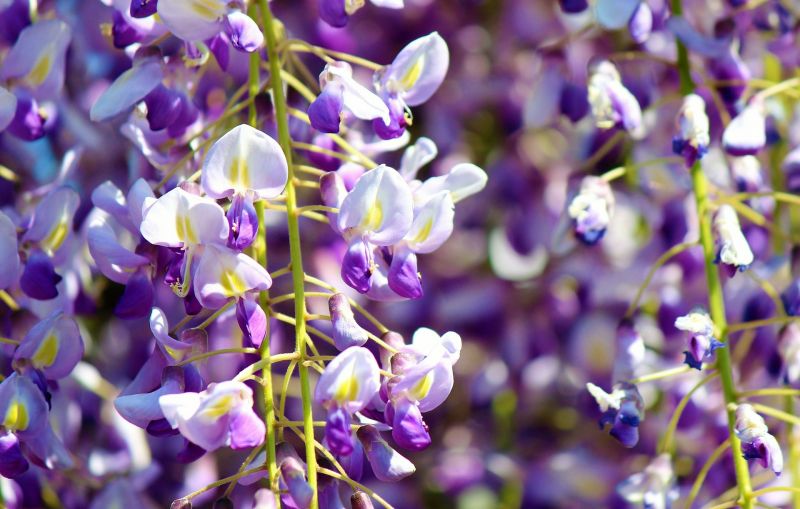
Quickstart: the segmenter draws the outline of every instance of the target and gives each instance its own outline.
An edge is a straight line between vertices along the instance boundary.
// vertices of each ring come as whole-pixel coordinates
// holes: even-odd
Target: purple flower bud
[[[328,302],[331,319],[333,327],[333,337],[335,345],[338,350],[343,351],[352,346],[363,346],[368,339],[366,331],[357,324],[348,299],[343,293],[336,293],[330,297]]]
[[[307,111],[311,125],[317,130],[324,133],[338,133],[340,128],[341,117],[344,105],[343,99],[345,88],[343,84],[336,82],[331,82],[326,85],[320,94],[310,105]]]
[[[389,446],[387,442],[383,440],[375,426],[367,425],[362,427],[357,431],[357,435],[363,446],[369,463],[376,478],[385,482],[396,482],[414,473],[416,470],[413,463]]]
[[[342,163],[341,159],[325,153],[317,152],[312,150],[304,151],[305,155],[312,164],[326,171],[332,172],[339,168]],[[341,150],[337,144],[333,141],[331,137],[323,134],[316,134],[312,140],[312,144],[320,148],[337,153]]]
[[[410,125],[410,115],[407,116],[406,110],[402,101],[396,97],[390,97],[386,99],[389,110],[390,121],[388,125],[380,118],[373,119],[373,128],[376,134],[382,139],[388,140],[397,138],[403,135],[407,126]]]
[[[736,416],[735,431],[742,444],[742,453],[746,459],[757,459],[762,467],[771,469],[777,475],[781,474],[783,467],[783,456],[779,445],[773,435],[769,431],[763,418],[748,404],[740,404],[736,409]]]
[[[49,256],[40,251],[35,251],[29,257],[25,265],[25,268],[20,279],[20,286],[25,293],[31,298],[39,300],[49,300],[55,298],[58,294],[57,285],[61,282],[62,277],[56,273],[52,261]]]
[[[172,502],[169,509],[192,509],[192,504],[190,500],[182,498],[183,499],[178,499]]]
[[[361,293],[366,293],[370,288],[370,280],[372,272],[370,260],[370,252],[368,244],[360,238],[354,238],[349,245],[342,262],[341,275],[344,282]]]
[[[600,428],[604,429],[610,425],[610,434],[620,442],[626,448],[634,447],[638,442],[639,438],[638,427],[644,416],[644,401],[635,385],[625,382],[615,383],[611,393],[606,393],[602,388],[588,382],[587,389],[595,399],[602,413],[599,423]]]
[[[763,104],[759,101],[754,101],[743,109],[728,125],[724,131],[722,141],[724,149],[728,154],[736,156],[753,155],[757,154],[766,144],[766,119]]]
[[[265,313],[258,302],[244,298],[237,300],[236,307],[236,314],[237,322],[243,334],[244,339],[257,348],[259,347],[266,335],[267,323],[267,318]]]
[[[130,5],[130,15],[135,18],[144,18],[152,15],[156,13],[158,4],[158,0],[131,0]]]
[[[701,309],[696,309],[687,315],[678,317],[675,322],[675,327],[682,331],[690,332],[692,335],[689,341],[689,349],[684,352],[685,356],[685,363],[689,366],[696,369],[701,370],[703,362],[709,362],[713,357],[715,349],[726,346],[714,337],[715,326],[706,312]]]

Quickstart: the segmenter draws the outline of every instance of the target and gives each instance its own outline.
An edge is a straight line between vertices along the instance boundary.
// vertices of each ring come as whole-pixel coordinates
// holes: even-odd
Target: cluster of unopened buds
[[[438,250],[454,230],[454,204],[482,190],[488,180],[483,170],[469,163],[456,164],[445,173],[419,181],[417,173],[438,156],[436,144],[424,136],[404,150],[399,171],[373,161],[409,144],[410,108],[430,99],[444,79],[450,59],[446,43],[436,32],[411,43],[387,66],[374,65],[374,91],[357,81],[353,67],[366,61],[347,54],[335,61],[324,48],[286,39],[266,1],[178,0],[107,1],[113,22],[105,27],[113,45],[128,57],[130,66],[86,104],[92,122],[114,122],[133,147],[132,184],[121,187],[109,180],[95,186],[88,204],[68,183],[81,158],[80,148],[67,153],[56,180],[18,196],[0,214],[0,298],[15,322],[30,324],[23,334],[15,326],[0,338],[10,359],[0,387],[0,475],[15,480],[33,465],[89,479],[91,507],[134,507],[144,482],[141,464],[121,464],[67,450],[51,407],[63,393],[59,381],[69,377],[113,405],[115,433],[134,451],[146,437],[181,437],[174,459],[187,464],[224,447],[251,452],[236,474],[177,498],[172,507],[191,507],[192,499],[227,483],[228,488],[215,507],[228,507],[234,486],[262,483],[253,500],[254,507],[341,508],[340,487],[351,487],[352,507],[391,506],[361,483],[365,457],[376,479],[393,483],[414,473],[415,465],[393,447],[418,452],[433,441],[422,415],[442,405],[453,387],[453,368],[461,352],[461,336],[418,327],[408,343],[366,311],[360,293],[375,301],[417,299],[424,293],[416,255]],[[19,2],[0,2],[0,17],[18,16],[20,29],[9,52],[0,53],[0,128],[23,140],[39,140],[51,130],[65,78],[72,31],[52,10],[19,10]],[[149,320],[150,333],[134,340],[149,344],[146,360],[120,392],[83,358],[85,347],[97,354],[102,348],[94,326],[77,317],[100,305],[101,288],[116,284],[112,311],[120,320]],[[300,219],[329,223],[336,233],[342,281],[318,279],[305,272]],[[284,59],[294,50],[314,53],[326,63],[318,83],[305,83],[284,68]],[[340,27],[361,3],[320,1],[322,19]],[[204,102],[196,99],[212,57],[220,70]],[[20,506],[20,487],[5,480],[0,492],[8,507]],[[294,328],[294,348],[280,352],[280,322]],[[228,50],[244,53],[250,67],[243,82],[239,71],[226,74],[242,58]],[[327,298],[329,315],[309,313],[314,296]],[[291,276],[291,293],[275,296],[275,279]],[[307,115],[288,98],[285,86],[307,102]],[[305,447],[300,455],[283,432],[290,429]],[[294,314],[281,313],[280,302],[294,302]],[[323,409],[327,414],[322,431],[313,419]],[[289,129],[290,118],[306,122],[302,130]],[[228,96],[226,79],[243,87]],[[267,270],[288,253],[285,267]],[[289,412],[300,410],[301,421],[290,421]],[[403,2],[372,2],[399,9]],[[290,383],[299,383],[299,394],[287,392]]]

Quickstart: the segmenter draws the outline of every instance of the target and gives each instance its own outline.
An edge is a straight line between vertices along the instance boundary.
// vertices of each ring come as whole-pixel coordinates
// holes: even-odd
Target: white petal
[[[408,181],[413,180],[420,169],[437,157],[438,151],[436,144],[430,139],[426,137],[422,137],[417,140],[415,144],[407,148],[403,154],[399,170],[401,175]]]
[[[157,12],[168,29],[176,36],[186,41],[201,41],[209,38],[219,33],[222,27],[219,19],[227,13],[227,2],[220,0],[160,0],[158,3]]]
[[[137,64],[119,76],[103,93],[92,106],[90,112],[90,119],[96,122],[107,120],[130,109],[160,84],[164,77],[163,69],[159,60],[154,58]]]
[[[439,248],[449,237],[453,231],[454,205],[450,193],[446,191],[441,191],[416,210],[414,219],[411,228],[405,238],[411,250],[417,253],[430,253]]]
[[[281,193],[287,182],[288,168],[284,154],[279,144],[268,135],[248,125],[240,125],[231,130],[214,143],[205,160],[202,171],[202,186],[206,193],[213,198],[231,197],[234,193],[245,194],[252,190],[260,199],[274,198]]]
[[[422,204],[442,190],[449,190],[455,203],[482,190],[486,185],[488,178],[485,172],[480,168],[475,165],[468,163],[462,163],[455,166],[448,174],[427,179],[414,193],[415,203]]]

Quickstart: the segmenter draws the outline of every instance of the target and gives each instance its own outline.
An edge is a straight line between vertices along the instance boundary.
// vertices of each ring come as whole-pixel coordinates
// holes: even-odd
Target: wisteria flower
[[[315,394],[315,400],[328,410],[325,431],[325,439],[331,451],[340,456],[348,456],[353,452],[352,435],[350,427],[352,414],[361,410],[372,400],[380,388],[380,377],[378,365],[374,357],[367,349],[355,346],[346,349],[327,365],[318,382]]]
[[[601,388],[591,383],[586,383],[587,390],[595,399],[602,414],[598,424],[602,430],[610,425],[610,434],[615,438],[625,447],[630,448],[635,446],[639,439],[639,426],[644,417],[644,402],[636,386],[627,382],[619,382],[613,385],[612,393],[607,393]]]
[[[595,245],[604,235],[613,215],[615,203],[614,195],[609,184],[601,178],[590,176],[582,180],[579,192],[568,205],[567,213],[572,221],[575,234],[577,238],[587,245]]]
[[[251,52],[255,51],[263,45],[264,37],[257,24],[248,16],[243,11],[245,7],[244,2],[229,2],[221,0],[158,0],[157,13],[165,25],[173,34],[187,42],[197,42],[206,40],[223,33],[227,36],[234,48],[242,51]]]
[[[652,460],[643,471],[633,474],[617,486],[617,491],[626,501],[636,504],[643,504],[643,507],[654,509],[668,509],[672,503],[678,499],[679,494],[675,484],[675,476],[672,466],[672,461],[669,454],[661,454]]]
[[[601,61],[594,64],[590,70],[590,76],[588,84],[588,98],[597,128],[608,129],[619,126],[626,130],[635,138],[641,138],[644,134],[641,108],[637,100],[629,90],[623,85],[618,70],[610,61]]]
[[[704,99],[696,94],[690,94],[685,97],[677,119],[678,134],[673,139],[673,152],[684,157],[687,168],[692,166],[707,153],[710,143],[709,120],[706,114],[706,105]]]
[[[159,398],[159,404],[165,417],[173,429],[178,429],[183,436],[206,451],[213,451],[221,447],[228,446],[234,449],[238,449],[258,446],[263,442],[265,434],[264,422],[253,412],[253,399],[252,390],[243,383],[234,381],[228,381],[210,385],[205,391],[199,393],[191,392],[164,395]]]
[[[734,156],[756,155],[766,144],[766,123],[764,104],[759,100],[753,100],[730,122],[723,133],[722,143],[726,152]]]
[[[689,350],[685,351],[685,363],[689,366],[696,369],[701,370],[703,362],[708,362],[713,359],[713,353],[718,348],[724,347],[726,345],[716,339],[716,328],[709,315],[703,309],[697,309],[686,315],[679,317],[675,320],[675,327],[679,330],[691,333],[692,335],[689,341]]]
[[[775,437],[770,434],[763,418],[748,404],[739,404],[736,409],[736,416],[735,431],[742,444],[742,453],[746,459],[756,459],[762,467],[771,469],[776,475],[780,475],[783,469],[783,457],[781,449]]]
[[[738,271],[742,272],[748,269],[754,260],[754,255],[743,233],[735,210],[729,205],[721,205],[715,216],[714,223],[718,238],[718,250],[716,262],[724,265],[731,277]]]

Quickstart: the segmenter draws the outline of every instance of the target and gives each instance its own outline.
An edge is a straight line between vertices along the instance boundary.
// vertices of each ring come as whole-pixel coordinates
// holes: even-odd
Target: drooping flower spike
[[[718,252],[715,262],[724,264],[729,276],[733,276],[737,271],[742,272],[748,269],[754,260],[754,255],[741,229],[737,214],[731,205],[721,205],[715,216],[714,225],[718,238]]]
[[[613,215],[615,203],[614,195],[608,182],[599,177],[587,176],[582,180],[579,192],[568,205],[567,212],[572,222],[575,235],[580,241],[587,245],[595,245],[604,235]]]
[[[376,73],[375,80],[376,88],[388,107],[391,122],[386,123],[376,119],[372,123],[377,135],[385,139],[397,138],[402,135],[406,127],[412,124],[412,117],[409,107],[419,105],[427,101],[436,91],[443,81],[449,67],[449,51],[446,43],[436,31],[410,43],[401,51],[390,65]]]
[[[609,129],[618,126],[628,131],[636,140],[644,136],[644,128],[641,107],[633,94],[622,84],[620,75],[613,63],[604,60],[593,64],[590,69],[590,75],[588,85],[588,99],[596,126],[602,129]]]
[[[697,160],[701,159],[707,152],[710,144],[709,121],[706,111],[706,105],[704,99],[696,94],[690,94],[685,97],[676,121],[678,130],[678,134],[673,139],[673,152],[684,157],[687,168],[691,168]]]
[[[231,2],[223,0],[158,0],[157,13],[164,24],[174,35],[190,43],[198,43],[213,38],[221,33],[225,34],[235,49],[247,52],[253,52],[257,50],[263,45],[264,37],[258,25],[248,16],[243,11],[245,7],[244,2],[239,1]]]
[[[596,401],[602,413],[599,423],[600,428],[604,429],[609,426],[610,434],[620,442],[626,448],[634,447],[639,441],[639,426],[644,417],[644,401],[636,386],[627,382],[619,382],[613,385],[612,393],[607,393],[601,388],[591,383],[587,383],[586,388]]]
[[[264,422],[253,411],[253,391],[243,383],[235,381],[226,381],[210,385],[206,390],[199,393],[191,392],[164,395],[159,398],[159,404],[165,417],[173,429],[177,429],[186,439],[207,451],[213,451],[221,447],[228,446],[234,449],[239,449],[258,446],[263,442],[265,434]]]
[[[232,203],[227,215],[230,228],[228,246],[234,249],[241,250],[249,246],[255,238],[259,228],[253,201],[275,198],[284,190],[288,176],[288,166],[282,150],[276,141],[264,133],[248,125],[243,124],[232,129],[213,144],[206,157],[202,168],[201,179],[202,188],[208,196],[216,199],[229,198]]]
[[[320,74],[319,78],[321,93],[311,104],[308,109],[308,115],[312,126],[320,132],[331,133],[338,133],[345,109],[351,113],[357,118],[364,120],[376,120],[388,126],[390,122],[390,113],[388,108],[381,98],[359,83],[353,77],[352,67],[346,62],[335,61],[328,63]]]
[[[327,365],[317,384],[315,395],[315,400],[328,410],[325,431],[325,438],[329,448],[335,455],[348,456],[353,452],[352,435],[350,427],[352,414],[361,410],[370,402],[380,389],[380,374],[377,362],[371,352],[365,348],[355,346],[346,349]]]
[[[783,457],[781,449],[775,437],[769,433],[769,430],[763,418],[748,404],[739,404],[736,409],[736,417],[735,430],[737,437],[741,440],[742,448],[741,452],[745,458],[758,460],[762,467],[771,469],[776,475],[780,475],[783,469]]]
[[[718,348],[724,347],[726,345],[716,339],[716,328],[709,315],[703,310],[699,308],[684,316],[678,317],[675,322],[675,327],[679,330],[691,333],[692,335],[689,341],[689,349],[684,352],[685,356],[685,363],[689,366],[696,369],[701,370],[703,362],[708,362],[713,359],[713,353]]]

